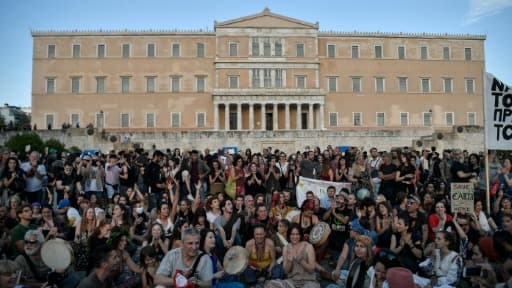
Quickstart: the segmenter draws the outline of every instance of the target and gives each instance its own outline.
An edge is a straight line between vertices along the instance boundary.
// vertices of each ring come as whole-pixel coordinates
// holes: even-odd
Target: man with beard
[[[345,240],[349,238],[349,232],[348,225],[350,218],[351,210],[345,206],[345,200],[347,202],[348,194],[342,190],[335,195],[335,201],[331,207],[325,212],[323,216],[323,220],[330,224],[331,230],[329,237],[329,243],[331,249],[337,251],[341,251]]]
[[[450,169],[451,175],[451,179],[453,183],[466,183],[470,181],[470,179],[475,177],[478,175],[474,172],[471,172],[468,166],[466,164],[465,165],[463,152],[459,149],[455,149],[453,153],[454,157],[451,168]]]
[[[18,255],[15,261],[21,271],[23,276],[25,277],[26,281],[23,281],[24,285],[32,285],[30,286],[42,285],[45,281],[46,283],[47,275],[51,270],[42,260],[40,251],[42,245],[44,241],[44,236],[40,231],[36,230],[28,230],[24,237],[25,246],[24,244],[24,254]]]
[[[78,287],[81,288],[95,288],[112,287],[112,277],[110,277],[110,273],[114,268],[119,266],[120,259],[118,255],[119,255],[112,247],[104,245],[106,246],[101,246],[97,249],[95,249],[93,259],[95,268],[93,270],[88,276],[81,281]]]
[[[75,192],[76,174],[71,163],[67,161],[64,165],[64,170],[56,176],[56,185],[57,199],[56,204],[60,201],[65,198],[70,199],[76,202]],[[75,202],[71,204],[76,204]]]

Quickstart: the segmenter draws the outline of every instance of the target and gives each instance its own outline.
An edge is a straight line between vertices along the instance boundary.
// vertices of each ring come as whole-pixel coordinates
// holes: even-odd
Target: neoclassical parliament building
[[[260,13],[222,22],[215,22],[213,31],[33,31],[32,123],[39,129],[60,128],[63,123],[84,127],[90,124],[105,131],[136,131],[317,130],[451,129],[455,125],[482,125],[483,118],[482,89],[485,64],[483,35],[467,35],[321,31],[318,23],[312,23],[276,14],[266,8]]]

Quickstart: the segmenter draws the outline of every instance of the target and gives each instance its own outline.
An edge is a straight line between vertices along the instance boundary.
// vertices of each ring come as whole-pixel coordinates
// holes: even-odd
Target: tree
[[[45,148],[46,147],[48,147],[48,150],[53,149],[55,149],[57,153],[58,156],[59,154],[60,156],[61,152],[65,151],[65,145],[58,140],[53,138],[49,139],[44,143]]]
[[[18,151],[20,159],[24,159],[26,152],[33,151],[37,151],[43,154],[44,150],[44,144],[42,140],[38,134],[32,132],[28,133],[17,134],[11,137],[5,142],[5,146],[9,148],[12,151]]]

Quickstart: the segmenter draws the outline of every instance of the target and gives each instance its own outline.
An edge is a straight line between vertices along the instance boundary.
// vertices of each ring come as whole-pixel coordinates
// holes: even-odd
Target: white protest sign
[[[333,182],[321,180],[312,179],[303,177],[299,177],[299,180],[296,187],[296,194],[297,206],[300,207],[306,198],[306,193],[311,190],[317,198],[321,199],[327,197],[327,188],[330,186],[334,186],[337,194],[343,188],[347,188],[350,193],[352,183],[346,182]]]
[[[470,183],[451,183],[451,209],[452,213],[461,212],[461,207],[467,213],[472,213],[474,209],[474,184]]]

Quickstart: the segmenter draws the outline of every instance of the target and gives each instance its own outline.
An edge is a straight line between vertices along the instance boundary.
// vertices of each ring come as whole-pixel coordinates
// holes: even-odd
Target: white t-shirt
[[[168,277],[173,278],[177,270],[182,270],[180,271],[186,272],[192,269],[194,263],[197,259],[197,256],[192,262],[190,266],[185,266],[182,260],[182,248],[177,248],[172,250],[171,250],[165,255],[160,264],[156,273],[156,274]],[[200,281],[209,281],[213,279],[213,273],[212,262],[210,258],[206,253],[199,260],[196,270]],[[198,256],[200,254],[198,251]]]

